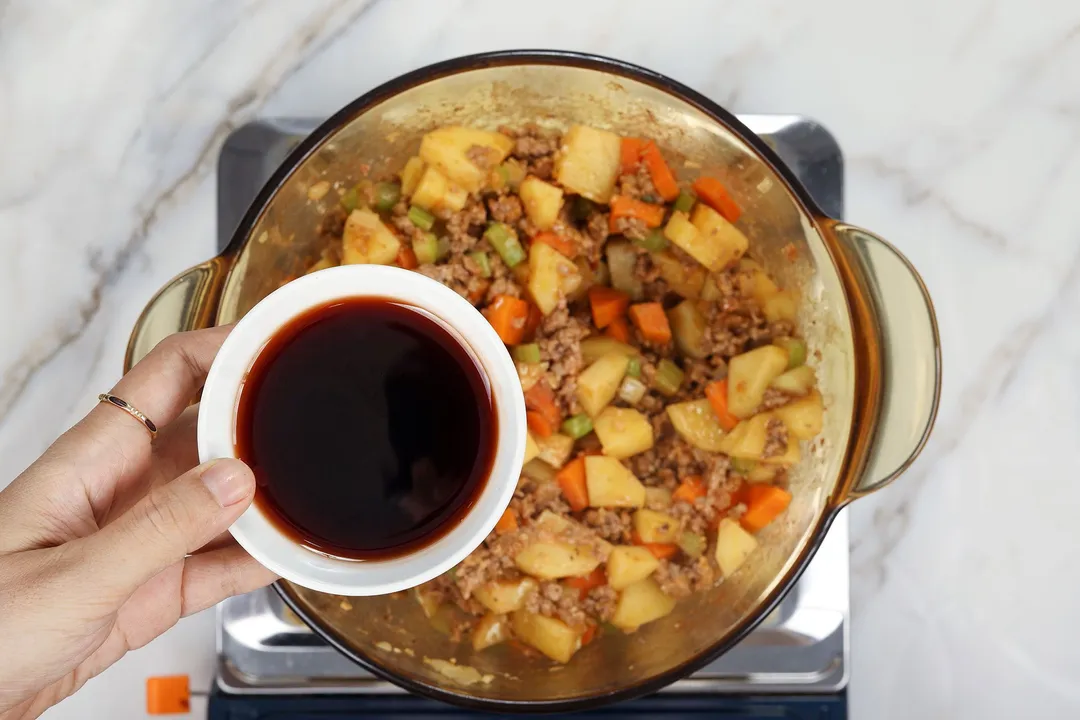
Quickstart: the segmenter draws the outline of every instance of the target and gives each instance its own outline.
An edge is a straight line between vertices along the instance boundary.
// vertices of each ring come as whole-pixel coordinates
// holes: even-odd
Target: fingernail
[[[247,497],[250,490],[251,480],[243,465],[237,462],[223,461],[219,460],[214,462],[202,472],[201,478],[204,484],[218,502],[221,507],[227,507],[241,501]]]

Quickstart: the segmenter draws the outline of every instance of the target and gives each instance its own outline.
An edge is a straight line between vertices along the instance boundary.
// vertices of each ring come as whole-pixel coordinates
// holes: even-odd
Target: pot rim
[[[828,218],[779,156],[733,114],[702,94],[666,76],[634,64],[603,56],[573,51],[520,49],[494,51],[458,57],[416,69],[383,83],[344,106],[299,143],[261,189],[237,227],[222,256],[234,255],[245,243],[271,200],[292,174],[324,142],[354,118],[379,103],[413,87],[467,71],[513,65],[557,65],[600,71],[646,84],[687,103],[738,135],[785,183],[790,193],[816,223]],[[661,688],[704,667],[734,647],[762,622],[791,590],[813,558],[843,503],[828,502],[802,551],[771,591],[758,602],[757,610],[716,643],[672,669],[622,688],[569,699],[519,701],[487,698],[458,693],[386,670],[370,657],[350,647],[340,635],[302,607],[288,586],[279,581],[272,585],[289,608],[330,645],[374,675],[417,694],[472,710],[546,713],[587,710],[653,693]]]

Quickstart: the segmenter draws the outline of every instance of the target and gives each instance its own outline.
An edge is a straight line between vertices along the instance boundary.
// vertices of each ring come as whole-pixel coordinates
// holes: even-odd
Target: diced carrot
[[[623,343],[629,343],[631,339],[630,334],[629,326],[625,317],[616,318],[605,330],[604,334],[617,340]]]
[[[584,457],[578,457],[566,464],[556,475],[556,479],[572,510],[581,511],[588,507],[589,503],[585,471]]]
[[[544,414],[537,411],[527,411],[526,415],[528,427],[538,436],[542,438],[548,438],[555,432],[555,428]]]
[[[748,532],[757,532],[765,527],[788,507],[792,497],[790,492],[774,486],[762,483],[747,485],[746,498],[747,509],[740,519],[742,525]]]
[[[528,302],[529,310],[525,325],[523,342],[531,341],[543,318],[543,314],[533,302]]]
[[[722,428],[727,431],[734,429],[739,422],[739,418],[730,413],[728,409],[728,380],[726,379],[709,383],[706,387],[705,392]]]
[[[602,567],[597,567],[588,576],[582,576],[570,577],[565,580],[566,585],[579,590],[582,600],[587,595],[589,590],[606,585],[607,581],[606,575]]]
[[[633,530],[631,534],[631,539],[632,543],[645,548],[658,559],[666,559],[675,555],[678,550],[678,545],[670,543],[647,543],[643,541],[637,531]]]
[[[680,484],[672,494],[672,499],[686,502],[692,505],[696,499],[707,496],[707,489],[701,475],[692,475],[684,478]]]
[[[631,300],[627,293],[600,285],[589,288],[588,295],[595,326],[603,329],[625,314]]]
[[[671,329],[662,305],[658,302],[633,304],[629,309],[630,318],[646,340],[654,343],[661,344],[669,342],[672,337]]]
[[[412,248],[402,245],[399,250],[396,260],[398,265],[403,268],[408,270],[412,270],[418,267],[418,260]]]
[[[524,396],[527,411],[535,411],[542,415],[552,427],[557,427],[561,424],[562,418],[561,413],[556,403],[554,393],[543,379],[531,386]]]
[[[641,158],[647,167],[654,186],[664,201],[669,202],[677,198],[679,194],[679,189],[674,175],[654,142],[648,141],[641,151]]]
[[[622,174],[626,174],[634,172],[641,159],[641,153],[643,146],[643,140],[639,138],[627,137],[622,139],[620,149],[620,170]]]
[[[708,176],[702,176],[692,184],[693,189],[702,200],[730,222],[734,223],[741,216],[741,210],[718,179]]]
[[[580,638],[582,647],[586,646],[594,640],[597,632],[597,626],[594,624],[590,624]]]
[[[550,231],[544,231],[533,237],[532,241],[547,244],[564,256],[568,258],[573,258],[576,254],[576,248],[571,240]]]
[[[616,232],[614,223],[618,219],[624,217],[635,218],[642,221],[648,227],[653,228],[662,224],[665,212],[664,206],[644,202],[633,198],[622,196],[613,196],[610,203],[610,229]]]
[[[501,294],[496,296],[490,305],[485,309],[484,313],[490,323],[505,344],[512,345],[520,343],[524,337],[525,325],[529,310],[527,301],[505,294]]]
[[[507,508],[503,513],[499,520],[496,524],[494,529],[497,534],[504,534],[518,529],[518,522],[516,514],[511,508]]]

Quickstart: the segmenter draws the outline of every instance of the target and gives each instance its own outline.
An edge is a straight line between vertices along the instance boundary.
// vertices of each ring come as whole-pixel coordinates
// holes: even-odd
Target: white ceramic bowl
[[[458,525],[435,542],[409,554],[386,560],[354,560],[329,556],[302,545],[282,532],[253,504],[230,529],[233,536],[256,560],[288,581],[319,591],[344,595],[379,595],[407,589],[432,579],[459,563],[487,537],[513,496],[523,459],[526,434],[525,407],[514,363],[498,335],[474,307],[450,289],[418,273],[393,267],[369,265],[348,265],[324,270],[292,281],[263,299],[239,322],[223,344],[211,368],[203,392],[198,423],[198,441],[200,461],[236,456],[236,419],[240,393],[249,370],[269,339],[292,319],[306,311],[343,298],[384,297],[417,307],[431,314],[471,352],[488,379],[495,399],[499,433],[492,471],[476,503]]]

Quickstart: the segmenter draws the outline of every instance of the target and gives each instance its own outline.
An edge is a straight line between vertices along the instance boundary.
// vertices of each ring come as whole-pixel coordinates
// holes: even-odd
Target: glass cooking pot
[[[381,676],[414,691],[467,706],[504,711],[546,711],[585,708],[651,692],[707,664],[742,639],[775,607],[806,567],[840,508],[896,479],[921,451],[933,424],[939,401],[941,358],[933,305],[918,274],[898,251],[876,235],[825,216],[775,153],[731,114],[694,91],[654,72],[609,59],[564,52],[499,52],[451,60],[406,74],[353,101],[304,140],[260,192],[224,252],[174,278],[152,299],[133,331],[125,361],[128,368],[169,333],[236,321],[263,297],[315,261],[322,249],[316,229],[324,209],[306,191],[318,181],[357,183],[361,163],[370,163],[372,176],[399,169],[417,149],[423,132],[447,124],[494,127],[535,121],[557,127],[582,122],[624,135],[652,137],[674,158],[677,174],[719,171],[744,213],[738,223],[770,274],[802,296],[799,325],[807,340],[827,409],[824,431],[790,475],[794,499],[788,511],[761,533],[759,549],[738,574],[711,590],[680,601],[674,613],[629,635],[606,634],[577,653],[565,668],[501,645],[475,654],[467,643],[452,643],[432,627],[413,598],[404,595],[349,599],[350,603],[282,582],[276,588],[299,616],[341,652]],[[476,672],[447,671],[449,659]],[[790,243],[797,249],[794,262],[781,250]]]

